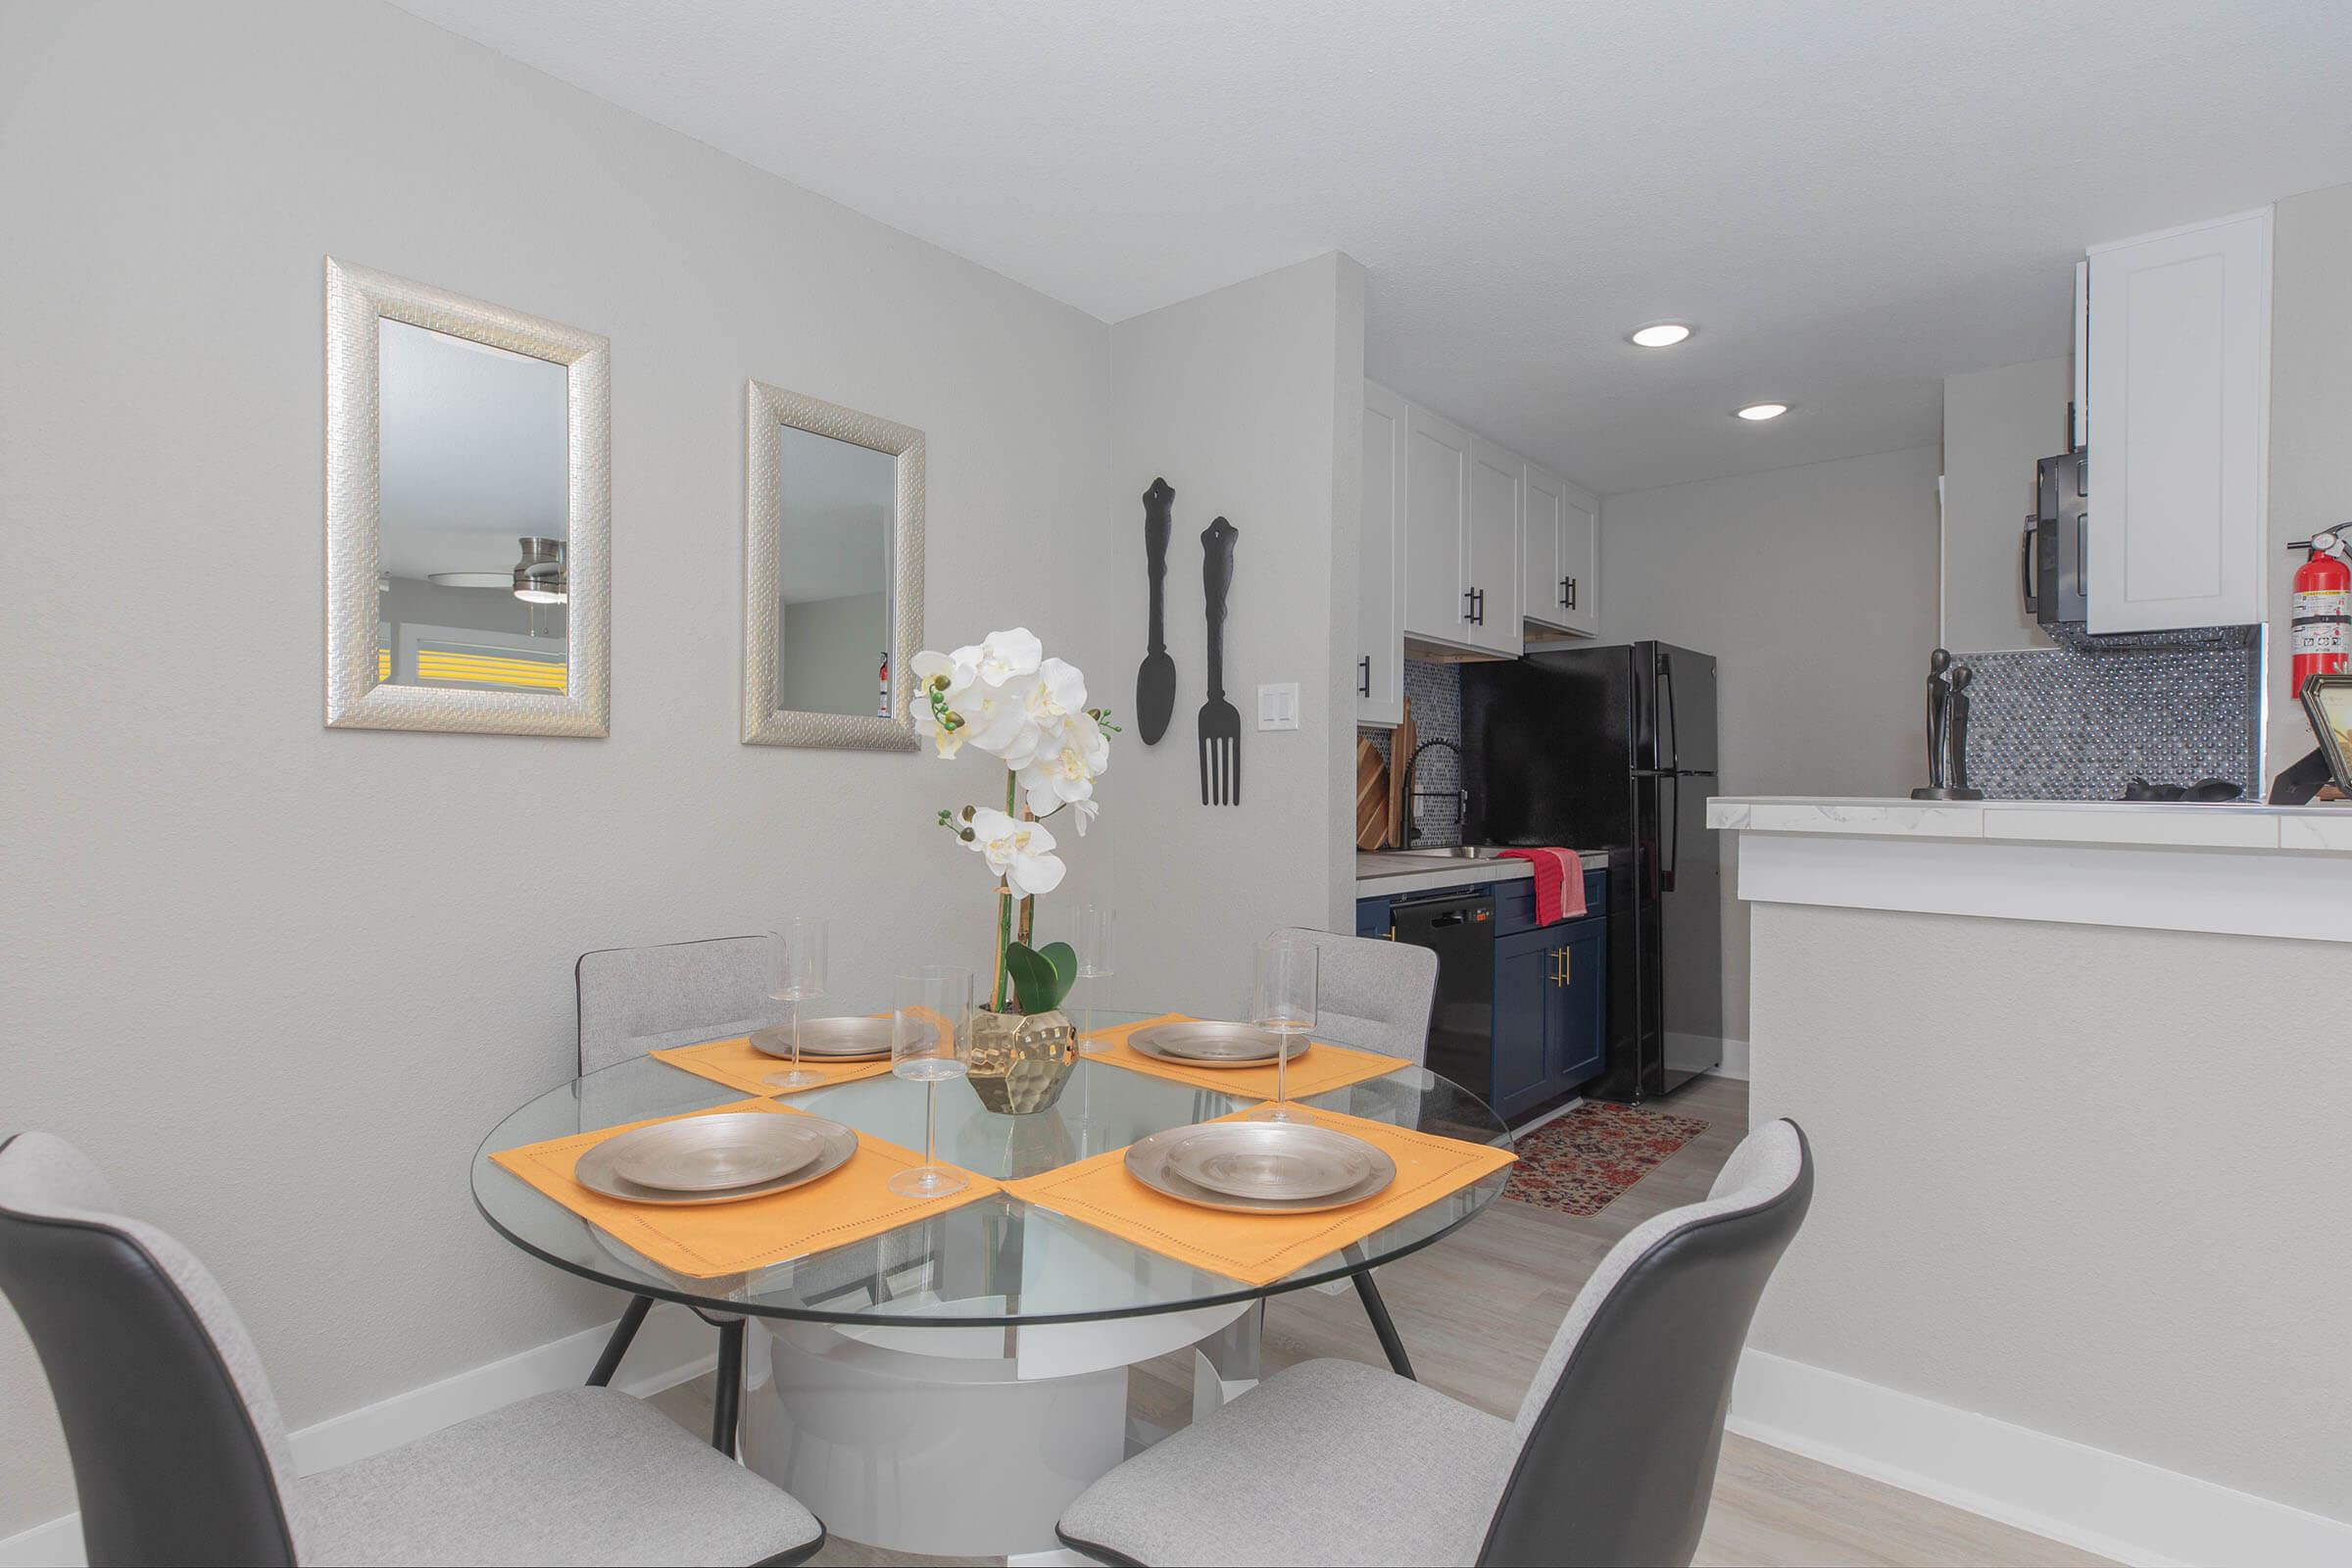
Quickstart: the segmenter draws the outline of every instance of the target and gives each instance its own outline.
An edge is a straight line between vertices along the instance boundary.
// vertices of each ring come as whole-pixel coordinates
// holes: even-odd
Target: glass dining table
[[[1344,1288],[1350,1277],[1427,1247],[1469,1222],[1500,1194],[1509,1173],[1499,1169],[1273,1283],[1258,1286],[1224,1277],[998,1192],[862,1241],[746,1274],[694,1279],[662,1268],[491,1160],[494,1152],[596,1130],[742,1101],[742,1092],[645,1055],[566,1082],[517,1107],[485,1137],[470,1165],[473,1199],[493,1229],[535,1258],[622,1292],[684,1304],[718,1322],[743,1317],[758,1327],[741,1400],[741,1455],[852,1540],[892,1550],[1022,1557],[1057,1551],[1051,1524],[1076,1493],[1155,1434],[1128,1420],[1127,1367],[1175,1350],[1193,1349],[1196,1412],[1236,1395],[1254,1382],[1263,1298],[1293,1290]],[[1003,1182],[1046,1173],[1166,1130],[1229,1115],[1253,1102],[1083,1056],[1053,1108],[1021,1116],[990,1112],[962,1083],[938,1085],[938,1159]],[[1302,1101],[1304,1104],[1441,1136],[1508,1148],[1510,1132],[1486,1102],[1444,1076],[1413,1065]],[[925,1088],[885,1074],[791,1095],[787,1104],[916,1151],[924,1147]],[[1088,1021],[1098,1029],[1159,1015],[1096,1009]]]

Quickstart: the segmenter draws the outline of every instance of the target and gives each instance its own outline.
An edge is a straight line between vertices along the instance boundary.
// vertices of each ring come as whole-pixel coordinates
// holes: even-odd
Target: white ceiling
[[[2072,260],[2084,244],[2216,216],[2352,177],[2352,7],[2339,0],[1599,0],[1435,5],[1385,0],[1193,0],[1156,5],[1079,0],[401,0],[407,9],[1112,321],[1334,248],[1370,269],[1369,370],[1378,378],[1603,493],[1934,442],[1944,373],[2065,353]],[[1624,331],[1662,317],[1699,324],[1691,344],[1654,355],[1623,344]],[[1731,420],[1732,408],[1767,398],[1793,408],[1770,425]]]

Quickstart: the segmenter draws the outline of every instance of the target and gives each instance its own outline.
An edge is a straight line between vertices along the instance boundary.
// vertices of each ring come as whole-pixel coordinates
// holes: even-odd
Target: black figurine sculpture
[[[1967,780],[1966,742],[1971,699],[1966,693],[1974,674],[1966,665],[1957,663],[1947,649],[1936,648],[1932,655],[1927,685],[1926,714],[1930,784],[1910,792],[1915,800],[1982,800],[1983,792],[1969,787]]]

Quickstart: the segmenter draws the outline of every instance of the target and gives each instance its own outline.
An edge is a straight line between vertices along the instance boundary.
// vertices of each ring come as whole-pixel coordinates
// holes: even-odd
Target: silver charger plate
[[[888,1014],[879,1017],[842,1016],[804,1019],[801,1028],[801,1047],[803,1058],[841,1061],[872,1060],[887,1057],[892,1052],[894,1019]],[[792,1034],[789,1024],[755,1031],[748,1038],[755,1051],[788,1060],[792,1054]],[[923,1029],[927,1040],[937,1032],[928,1024]]]
[[[1312,1044],[1305,1035],[1282,1036],[1247,1023],[1204,1020],[1186,1020],[1152,1025],[1138,1029],[1129,1038],[1130,1047],[1147,1055],[1180,1064],[1210,1068],[1233,1068],[1272,1065],[1276,1059],[1278,1042],[1288,1041],[1287,1060],[1298,1060]]]
[[[1123,1161],[1132,1176],[1153,1190],[1200,1206],[1246,1213],[1307,1213],[1348,1206],[1384,1191],[1396,1177],[1395,1162],[1385,1152],[1360,1140],[1304,1123],[1220,1122],[1171,1129],[1146,1137],[1130,1147]],[[1328,1188],[1334,1165],[1360,1171],[1342,1187]],[[1247,1192],[1224,1191],[1187,1174],[1188,1169],[1228,1187],[1247,1187]]]
[[[685,1121],[756,1116],[794,1123],[795,1130],[814,1134],[819,1150],[811,1160],[761,1183],[710,1192],[680,1192],[649,1187],[628,1179],[613,1168],[612,1150],[631,1133],[605,1140],[580,1156],[574,1168],[574,1179],[592,1191],[630,1202],[669,1206],[733,1202],[770,1195],[814,1182],[847,1162],[858,1150],[858,1135],[844,1124],[811,1115],[771,1112],[724,1112],[711,1117],[689,1118]],[[660,1125],[685,1125],[684,1121]]]
[[[1308,1124],[1263,1121],[1211,1124],[1198,1128],[1193,1136],[1173,1141],[1166,1155],[1168,1169],[1196,1185],[1234,1197],[1298,1200],[1325,1197],[1359,1184],[1374,1170],[1376,1151],[1364,1141]]]
[[[648,1125],[608,1141],[608,1159],[614,1174],[636,1185],[663,1191],[692,1193],[733,1190],[771,1181],[812,1161],[822,1150],[820,1140],[810,1131],[792,1124],[801,1118],[747,1112],[693,1117]]]

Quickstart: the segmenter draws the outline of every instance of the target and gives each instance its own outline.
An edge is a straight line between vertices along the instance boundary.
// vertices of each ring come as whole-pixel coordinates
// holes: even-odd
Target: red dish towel
[[[1552,847],[1533,849],[1505,849],[1496,858],[1523,860],[1530,864],[1536,887],[1538,924],[1547,925],[1563,919],[1581,917],[1588,912],[1581,857],[1572,849]]]

